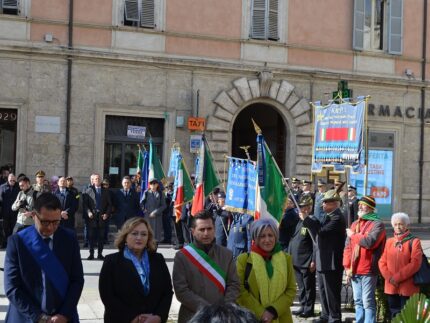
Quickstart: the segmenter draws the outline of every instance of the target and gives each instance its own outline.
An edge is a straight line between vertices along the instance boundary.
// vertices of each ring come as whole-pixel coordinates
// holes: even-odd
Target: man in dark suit
[[[5,261],[4,277],[5,293],[10,302],[5,322],[75,322],[79,322],[77,306],[84,284],[83,270],[78,243],[75,234],[71,231],[60,226],[61,214],[61,205],[58,199],[50,193],[42,193],[35,203],[33,214],[35,224],[9,237]]]
[[[67,187],[67,182],[65,177],[61,176],[58,180],[57,185],[58,183],[58,189],[53,194],[60,200],[62,213],[61,211],[61,225],[62,225],[73,230],[75,229],[75,213],[78,207],[78,200],[76,199],[76,195],[71,192]]]
[[[86,189],[83,195],[83,216],[87,224],[88,230],[89,248],[90,254],[87,260],[94,260],[94,249],[96,242],[98,247],[98,254],[97,259],[101,260],[105,259],[102,254],[103,251],[104,235],[105,226],[111,214],[112,204],[109,191],[101,186],[101,178],[99,174],[94,174],[92,178],[93,180],[93,185]]]
[[[125,221],[131,218],[139,215],[140,209],[139,194],[131,187],[132,185],[131,180],[129,176],[125,176],[122,180],[122,189],[116,191],[114,197],[115,215],[115,219],[118,230],[121,228]]]
[[[17,219],[17,215],[18,211],[13,211],[11,207],[15,201],[18,195],[20,190],[18,184],[17,185],[15,174],[9,174],[7,182],[1,185],[0,186],[0,206],[1,210],[0,212],[0,216],[3,220],[3,230],[4,236],[1,242],[1,247],[5,248],[8,237],[12,234]]]
[[[294,234],[296,226],[299,221],[298,211],[295,206],[292,195],[289,195],[287,199],[285,211],[280,223],[279,230],[279,241],[283,250],[287,250],[289,246],[290,241]]]
[[[322,199],[325,216],[321,222],[315,221],[307,216],[303,216],[303,226],[317,232],[316,245],[316,267],[318,278],[319,290],[322,310],[320,319],[315,322],[321,323],[341,323],[341,289],[343,269],[342,262],[344,248],[346,236],[346,226],[344,218],[340,208],[341,198],[339,194],[336,190],[327,191]]]

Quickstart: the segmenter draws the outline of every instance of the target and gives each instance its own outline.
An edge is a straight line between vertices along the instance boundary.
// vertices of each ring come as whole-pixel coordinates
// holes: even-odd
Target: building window
[[[0,0],[0,13],[3,14],[18,15],[19,13],[19,4],[18,0]]]
[[[251,38],[257,39],[261,39],[277,41],[279,40],[278,23],[278,0],[252,0],[251,21]]]
[[[154,12],[155,10],[154,4],[154,0],[124,0],[124,25],[128,26],[132,26],[150,28],[154,28],[155,26]]]
[[[402,47],[403,7],[403,0],[373,0],[354,0],[353,44],[353,48],[357,50],[381,50],[400,55],[402,52]]]

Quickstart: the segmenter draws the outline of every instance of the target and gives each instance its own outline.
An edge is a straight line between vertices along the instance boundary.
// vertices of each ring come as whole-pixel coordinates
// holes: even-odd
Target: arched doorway
[[[242,110],[236,118],[233,126],[232,135],[232,156],[242,158],[246,158],[247,157],[244,150],[239,147],[250,146],[249,151],[251,159],[256,161],[256,134],[251,119],[255,121],[261,129],[265,139],[283,174],[285,174],[285,161],[286,139],[286,126],[282,116],[274,107],[268,104],[260,103],[255,103]]]

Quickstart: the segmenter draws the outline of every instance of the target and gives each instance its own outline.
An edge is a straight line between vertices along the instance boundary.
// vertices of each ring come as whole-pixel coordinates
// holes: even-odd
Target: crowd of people
[[[280,224],[272,218],[255,219],[250,215],[229,211],[225,206],[225,193],[217,188],[208,196],[204,210],[192,215],[190,202],[183,205],[181,218],[176,222],[172,206],[173,184],[164,187],[157,178],[149,178],[149,188],[142,195],[129,177],[123,177],[121,190],[109,190],[109,183],[96,173],[91,175],[89,184],[80,191],[75,188],[71,177],[56,177],[54,188],[47,185],[44,171],[37,171],[34,185],[26,175],[3,174],[0,195],[1,215],[3,219],[2,246],[7,247],[5,263],[5,291],[10,303],[5,322],[78,322],[77,304],[84,285],[82,265],[75,228],[76,215],[82,212],[90,254],[87,260],[94,260],[97,248],[97,259],[104,260],[99,279],[99,293],[105,307],[104,322],[166,322],[174,293],[180,304],[178,323],[210,321],[209,315],[216,317],[234,316],[247,317],[247,322],[292,322],[293,315],[305,318],[313,317],[317,283],[322,310],[316,322],[341,322],[341,289],[344,272],[352,286],[357,322],[376,322],[376,306],[375,291],[379,276],[383,279],[391,317],[399,313],[408,298],[420,290],[412,278],[421,265],[423,251],[419,239],[408,230],[409,218],[406,213],[394,213],[391,220],[395,235],[387,240],[384,224],[378,215],[375,199],[370,195],[357,199],[356,188],[350,185],[345,189],[342,182],[336,181],[330,190],[322,179],[318,181],[316,193],[312,189],[312,182],[290,178],[291,189]],[[157,247],[160,243],[172,243],[175,236],[177,250],[172,275]],[[114,244],[119,251],[104,257],[103,248],[110,221],[117,225],[118,231]],[[300,309],[290,312],[297,291]]]

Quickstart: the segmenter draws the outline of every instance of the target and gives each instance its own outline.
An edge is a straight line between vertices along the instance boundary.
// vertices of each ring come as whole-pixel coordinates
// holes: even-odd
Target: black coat
[[[101,215],[106,214],[110,217],[112,209],[112,204],[109,191],[101,187],[101,201],[99,210],[96,209],[96,190],[94,186],[90,186],[90,187],[86,189],[83,193],[83,215],[84,219],[88,221],[90,227],[104,226],[107,220],[102,220]],[[89,218],[88,213],[90,210],[94,215],[92,219]]]
[[[315,261],[314,245],[314,241],[316,242],[316,225],[311,225],[307,228],[303,226],[303,221],[299,220],[295,228],[294,233],[289,243],[288,249],[288,253],[292,256],[293,262],[293,266],[299,268],[309,268],[311,261]],[[318,221],[311,217],[310,217],[314,221]]]
[[[343,214],[339,208],[328,214],[327,214],[323,223],[318,222],[308,216],[303,222],[303,225],[313,231],[317,232],[316,245],[317,243],[316,254],[316,268],[318,272],[343,270],[342,262],[346,236],[346,226]]]
[[[11,187],[8,183],[3,183],[5,184],[0,185],[0,196],[1,218],[16,218],[18,211],[12,211],[11,206],[12,208],[12,205],[15,201],[20,191],[18,184],[15,184],[15,185]]]
[[[170,308],[173,294],[170,274],[165,261],[162,255],[158,253],[149,253],[150,273],[150,293],[145,297],[144,290],[139,276],[132,262],[124,257],[122,251],[106,256],[100,273],[99,284],[99,290],[102,302],[105,306],[104,322],[120,323],[131,322],[137,315],[146,313],[161,316],[161,322],[166,322]]]
[[[58,188],[54,193],[54,194],[60,201],[62,207],[62,211],[67,211],[68,213],[68,218],[67,220],[63,219],[61,220],[61,224],[69,228],[74,228],[75,220],[75,214],[77,210],[78,206],[78,199],[76,199],[76,195],[73,193],[68,189],[66,189],[64,194],[63,196]]]
[[[124,222],[128,219],[139,215],[141,211],[140,206],[140,194],[135,191],[136,190],[131,189],[126,197],[124,193],[124,189],[120,189],[115,192],[114,207],[115,205],[115,222],[120,228]]]
[[[288,249],[289,243],[294,234],[296,227],[296,226],[300,219],[298,214],[297,209],[293,208],[286,210],[281,221],[279,228],[279,241],[281,245],[284,250]]]

